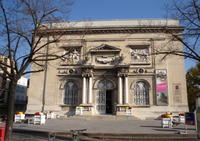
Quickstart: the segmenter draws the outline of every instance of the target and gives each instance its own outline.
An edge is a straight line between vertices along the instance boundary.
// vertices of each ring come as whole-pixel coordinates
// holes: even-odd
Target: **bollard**
[[[0,141],[4,141],[5,131],[5,127],[4,126],[0,126]]]

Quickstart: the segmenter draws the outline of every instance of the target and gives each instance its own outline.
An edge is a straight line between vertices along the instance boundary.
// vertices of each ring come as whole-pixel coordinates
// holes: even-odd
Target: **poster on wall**
[[[168,103],[168,90],[167,75],[167,70],[163,69],[159,69],[161,70],[156,70],[156,97],[157,105],[167,105]]]

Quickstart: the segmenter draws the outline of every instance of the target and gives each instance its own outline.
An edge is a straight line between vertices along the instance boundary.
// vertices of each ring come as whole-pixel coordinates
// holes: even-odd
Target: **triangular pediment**
[[[122,50],[116,47],[105,44],[102,44],[102,45],[95,47],[90,50],[90,52],[119,52]]]

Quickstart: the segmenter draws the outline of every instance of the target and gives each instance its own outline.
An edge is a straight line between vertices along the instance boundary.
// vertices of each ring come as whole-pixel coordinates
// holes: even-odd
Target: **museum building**
[[[42,72],[32,74],[30,81],[30,86],[28,92],[28,99],[27,112],[31,113],[41,111],[53,111],[61,115],[73,116],[74,115],[86,115],[90,116],[103,115],[125,115],[134,116],[140,118],[156,117],[163,113],[168,112],[178,113],[188,111],[186,84],[184,66],[184,58],[179,56],[162,54],[165,50],[182,50],[182,44],[172,38],[172,34],[177,34],[182,32],[184,28],[179,25],[179,21],[175,20],[147,20],[125,20],[91,21],[77,21],[46,24],[45,28],[40,30],[39,34],[44,35],[49,41],[54,37],[59,37],[59,42],[50,44],[44,52],[51,51],[57,52],[65,55],[60,59],[46,63],[46,69]],[[32,64],[32,71],[38,67]]]

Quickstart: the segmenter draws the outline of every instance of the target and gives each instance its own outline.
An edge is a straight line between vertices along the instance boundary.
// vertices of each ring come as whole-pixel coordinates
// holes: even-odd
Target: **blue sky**
[[[167,1],[172,1],[170,0],[75,0],[75,2],[73,6],[72,7],[71,18],[69,19],[74,20],[86,20],[90,19],[93,20],[114,19],[125,19],[146,18],[161,18],[165,15],[164,4]]]
[[[146,19],[144,18],[150,19],[154,19],[165,18],[167,14],[166,9],[165,11],[166,4],[170,4],[172,0],[75,0],[74,4],[72,5],[69,20],[77,21],[82,20],[99,20],[126,19]],[[187,58],[185,65],[186,70],[191,67],[195,65],[195,63]]]

